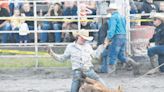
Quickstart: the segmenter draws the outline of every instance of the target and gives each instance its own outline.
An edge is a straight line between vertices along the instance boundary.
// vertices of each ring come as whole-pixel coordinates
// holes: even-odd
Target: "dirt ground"
[[[49,69],[44,68],[36,69],[31,69],[25,68],[27,69],[0,69],[0,92],[69,92],[69,91],[71,84],[71,69],[65,68],[47,68]],[[159,74],[149,75],[139,78],[141,75],[137,76],[133,76],[132,72],[126,71],[120,71],[111,75],[103,74],[99,74],[105,81],[108,86],[114,88],[115,88],[119,85],[123,86],[124,92],[164,92],[164,74]]]

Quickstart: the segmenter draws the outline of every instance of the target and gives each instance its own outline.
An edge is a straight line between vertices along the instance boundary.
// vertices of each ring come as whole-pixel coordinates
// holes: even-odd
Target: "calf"
[[[79,90],[79,92],[123,92],[121,87],[120,86],[116,89],[112,89],[107,87],[98,81],[91,79],[87,77],[84,79],[83,78],[83,82],[84,82],[81,86]]]

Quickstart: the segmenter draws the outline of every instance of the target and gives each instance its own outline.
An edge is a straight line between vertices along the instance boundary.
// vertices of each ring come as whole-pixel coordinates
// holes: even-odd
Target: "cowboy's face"
[[[161,24],[161,20],[157,18],[154,18],[153,24],[156,26],[159,26]]]
[[[20,16],[20,12],[17,8],[15,11],[14,9],[14,15],[16,16]]]
[[[78,37],[78,44],[83,45],[86,41],[83,37],[79,36]]]
[[[25,12],[29,12],[30,10],[30,4],[29,3],[25,3],[23,6],[23,8]]]

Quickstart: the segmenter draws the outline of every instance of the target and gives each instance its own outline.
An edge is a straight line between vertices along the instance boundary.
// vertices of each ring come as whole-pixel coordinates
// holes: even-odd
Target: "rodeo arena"
[[[164,92],[164,0],[0,0],[0,92]]]

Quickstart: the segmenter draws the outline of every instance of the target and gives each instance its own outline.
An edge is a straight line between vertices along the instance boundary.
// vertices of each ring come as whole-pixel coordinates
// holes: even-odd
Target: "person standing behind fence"
[[[25,16],[29,17],[33,17],[34,16],[33,9],[31,7],[32,4],[28,2],[24,2],[26,3],[23,3],[22,8],[22,12],[20,12],[25,14]],[[29,30],[34,30],[34,21],[24,21],[28,24]],[[29,39],[28,37],[29,41],[29,42],[33,42],[34,40],[34,34],[29,34]]]
[[[141,10],[141,12],[142,14],[147,13],[152,13],[159,12],[159,7],[152,1],[154,0],[145,0],[143,3]],[[153,22],[141,22],[141,25],[147,25],[152,26],[153,24]],[[140,18],[145,19],[150,19],[149,16],[143,16]]]
[[[73,16],[77,15],[77,3],[74,1],[66,1],[64,2],[63,11],[63,16]]]
[[[40,41],[41,43],[48,42],[48,41],[51,42],[53,41],[53,35],[49,35],[53,33],[44,32],[42,33],[40,33],[39,37],[40,35]],[[50,21],[41,21],[41,30],[44,31],[51,30],[52,29],[52,25]],[[40,10],[40,16],[41,15],[49,17],[52,9],[53,9],[54,5],[52,4],[47,4],[48,8],[48,12],[47,10],[46,14],[43,14],[43,12],[41,12],[43,10]]]
[[[109,45],[109,58],[110,56],[109,63],[109,69],[110,67],[109,73],[114,72],[116,68],[115,67],[117,59],[118,58],[121,62],[131,64],[133,67],[133,73],[135,74],[139,74],[138,63],[136,62],[132,59],[128,57],[127,58],[125,54],[126,44],[126,22],[125,17],[121,16],[118,11],[118,9],[115,3],[112,3],[107,10],[107,12],[111,13],[112,14],[110,18],[110,19],[106,20],[108,21],[108,26],[109,28],[107,32],[107,38],[110,42],[111,40],[111,45]],[[106,44],[106,42],[104,43]],[[108,45],[104,45],[106,46]]]
[[[50,12],[50,16],[62,16],[62,13],[61,4],[57,3],[55,3],[53,8]],[[62,28],[62,22],[60,21],[56,21],[52,22],[52,28],[55,30],[61,30]],[[54,41],[57,42],[61,42],[62,41],[61,32],[55,32],[53,38],[54,36]]]
[[[21,20],[20,22],[21,24],[19,30],[20,43],[27,43],[28,41],[29,28],[26,22],[24,21],[26,20]],[[24,14],[20,15],[24,17],[25,15]]]
[[[4,20],[0,19],[0,31],[7,31],[11,30],[11,26],[8,20]],[[2,6],[1,5],[4,3],[0,2],[0,13],[0,17],[9,17],[9,13],[5,8],[1,8]],[[1,33],[1,43],[6,43],[7,42],[9,37],[9,33]]]
[[[11,26],[13,31],[19,31],[19,28],[21,24],[20,23],[20,19],[17,19],[19,16],[20,18],[20,10],[17,8],[14,9],[13,19],[11,21]],[[11,42],[14,42],[18,43],[19,41],[19,33],[12,33],[11,37],[12,36]],[[18,17],[16,18],[14,17]]]
[[[156,45],[155,46],[148,49],[148,55],[150,58],[150,60],[152,68],[155,68],[155,65],[157,61],[156,60],[154,56],[157,55],[158,55],[158,61],[159,65],[163,64],[164,62],[164,16],[161,14],[158,13],[153,16],[154,18],[153,24],[154,24],[156,28],[155,31],[155,35],[154,33],[152,40],[151,38],[150,42],[154,42],[154,40]],[[160,67],[160,72],[163,72],[164,74],[164,65]]]

